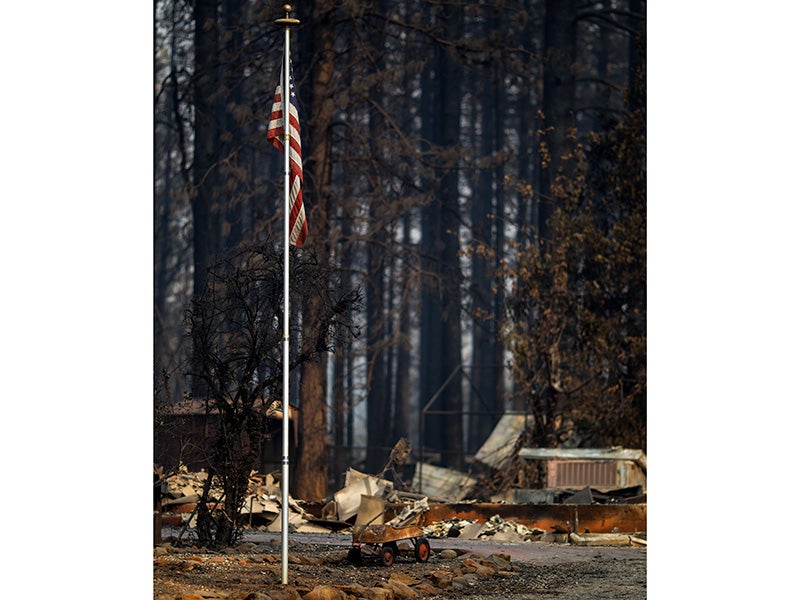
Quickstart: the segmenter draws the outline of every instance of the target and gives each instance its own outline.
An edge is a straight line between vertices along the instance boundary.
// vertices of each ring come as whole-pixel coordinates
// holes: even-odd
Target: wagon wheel
[[[428,541],[425,537],[419,537],[421,538],[416,538],[414,546],[414,553],[415,557],[418,562],[427,562],[430,556],[430,545]]]
[[[353,564],[360,564],[362,556],[361,553],[361,549],[356,546],[352,546],[348,552],[347,557],[347,561]]]
[[[391,566],[395,561],[397,553],[397,546],[395,542],[387,542],[383,544],[381,552],[381,561],[384,566]]]

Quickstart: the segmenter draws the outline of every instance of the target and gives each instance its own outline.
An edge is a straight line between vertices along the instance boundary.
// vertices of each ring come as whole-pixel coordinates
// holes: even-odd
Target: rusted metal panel
[[[611,533],[615,532],[624,533],[646,532],[647,526],[646,504],[625,504],[621,505],[602,505],[576,506],[576,512],[575,533]]]
[[[481,523],[487,522],[494,514],[505,520],[513,520],[520,524],[546,531],[606,533],[618,532],[623,533],[646,532],[646,504],[594,505],[527,505],[480,503],[460,503],[458,504],[429,504],[429,510],[423,515],[423,525],[449,520],[453,518],[474,520]]]

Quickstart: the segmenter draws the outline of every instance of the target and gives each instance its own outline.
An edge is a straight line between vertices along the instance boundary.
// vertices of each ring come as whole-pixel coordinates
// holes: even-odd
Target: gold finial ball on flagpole
[[[284,4],[283,9],[286,14],[284,18],[275,19],[274,23],[279,26],[290,27],[288,26],[298,25],[300,21],[297,19],[289,17],[293,7],[289,4]]]

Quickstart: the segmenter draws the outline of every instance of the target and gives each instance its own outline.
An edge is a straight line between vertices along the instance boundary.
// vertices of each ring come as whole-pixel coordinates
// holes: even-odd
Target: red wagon
[[[363,495],[353,532],[353,545],[348,554],[348,561],[359,564],[361,557],[361,546],[368,545],[380,548],[380,560],[387,567],[393,564],[398,554],[398,541],[409,540],[413,546],[415,559],[419,562],[427,562],[430,556],[430,543],[425,537],[421,524],[423,512],[411,512],[405,517],[402,511],[399,515],[391,516],[393,512],[382,498]]]

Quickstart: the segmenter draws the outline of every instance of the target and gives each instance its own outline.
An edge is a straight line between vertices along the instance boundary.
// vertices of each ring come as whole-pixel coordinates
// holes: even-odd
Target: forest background
[[[310,256],[338,282],[327,296],[351,293],[351,303],[336,312],[354,335],[305,360],[307,340],[318,340],[322,305],[306,281],[297,281],[294,345],[293,400],[299,407],[293,493],[306,499],[324,499],[348,465],[378,472],[397,439],[411,438],[415,459],[462,469],[506,410],[528,413],[527,446],[626,446],[646,449],[646,49],[644,1],[558,2],[334,1],[298,2],[293,58],[304,150],[304,199],[311,235],[296,260]],[[280,7],[244,0],[166,1],[155,3],[154,387],[159,410],[190,394],[229,420],[227,430],[250,428],[239,452],[258,446],[255,414],[281,394],[274,361],[253,354],[236,363],[229,336],[225,349],[210,349],[204,340],[225,334],[197,313],[212,298],[220,312],[222,271],[241,268],[241,247],[280,238],[282,194],[281,157],[264,139],[284,39],[274,24]],[[231,448],[209,457],[210,463],[230,461]],[[275,348],[277,336],[252,345]]]
[[[104,2],[11,4],[5,14],[12,26],[0,40],[9,89],[3,98],[6,208],[0,245],[7,260],[4,327],[7,431],[2,438],[7,480],[23,491],[39,490],[45,469],[49,490],[59,490],[60,517],[50,531],[69,542],[70,552],[49,563],[45,579],[38,561],[15,560],[6,587],[56,594],[71,585],[86,592],[87,556],[95,570],[94,587],[121,580],[138,596],[152,592],[151,480],[153,413],[153,6],[121,7]],[[800,331],[792,266],[798,250],[793,141],[800,134],[792,60],[796,53],[797,9],[774,1],[755,6],[677,1],[652,5],[648,14],[648,457],[652,468],[648,481],[648,593],[656,598],[685,593],[687,580],[697,594],[727,592],[782,595],[790,584],[793,556],[790,535],[771,540],[768,552],[743,552],[741,528],[716,528],[713,553],[706,544],[689,544],[678,523],[696,523],[697,504],[685,501],[687,489],[724,494],[747,473],[768,481],[783,482],[793,450],[794,420],[785,416],[791,403],[796,356],[792,349]],[[99,552],[95,535],[86,535],[86,494],[99,490],[80,475],[124,474],[135,481],[115,495],[117,515],[124,514],[125,541],[112,552]],[[15,541],[15,556],[32,556],[41,550],[41,535],[31,535],[31,520],[13,518],[7,524],[7,538]],[[27,515],[52,515],[53,494],[30,493],[25,496]],[[716,522],[732,522],[741,510],[739,504],[720,502],[714,506]],[[713,472],[691,467],[698,456],[733,457],[715,462]],[[763,453],[741,452],[746,439],[749,448],[768,448],[783,459],[765,460]],[[21,506],[15,493],[2,500],[8,515]],[[675,578],[672,557],[680,552],[683,578]]]

